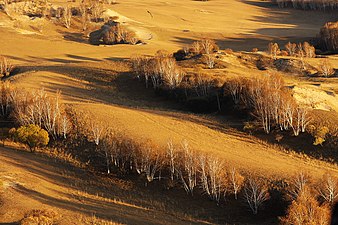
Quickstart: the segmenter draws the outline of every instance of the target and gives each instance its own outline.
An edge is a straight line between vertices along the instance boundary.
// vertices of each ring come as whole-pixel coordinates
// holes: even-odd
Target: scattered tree
[[[34,124],[29,124],[31,125],[27,125],[19,127],[18,129],[12,128],[10,132],[14,139],[15,140],[27,145],[31,151],[32,152],[34,152],[37,147],[42,147],[46,146],[49,142],[49,136],[47,131]]]
[[[6,57],[2,56],[0,56],[0,76],[6,77],[10,75],[12,72],[14,68],[14,67]]]
[[[244,188],[244,198],[246,202],[250,208],[253,214],[257,214],[259,209],[262,205],[263,203],[267,201],[270,197],[267,186],[259,179],[258,178],[249,176],[246,181]]]
[[[236,200],[237,200],[237,196],[239,192],[242,188],[244,184],[244,180],[245,180],[243,176],[239,173],[235,167],[232,167],[229,171],[229,179],[231,184],[232,190],[233,193]]]
[[[325,174],[318,184],[318,191],[321,197],[330,204],[332,205],[337,199],[338,197],[338,179],[330,174]]]
[[[320,206],[313,193],[307,188],[292,202],[292,203],[288,209],[287,214],[282,220],[281,218],[282,224],[289,225],[314,225],[312,224],[321,225],[329,225],[330,217],[330,211],[328,207],[324,205]]]
[[[324,59],[322,60],[321,61],[319,67],[319,71],[321,75],[325,77],[329,77],[335,74],[335,71],[332,66],[328,59]]]
[[[63,20],[63,22],[66,28],[69,29],[71,25],[72,16],[72,12],[71,7],[67,6],[64,9],[62,18]]]

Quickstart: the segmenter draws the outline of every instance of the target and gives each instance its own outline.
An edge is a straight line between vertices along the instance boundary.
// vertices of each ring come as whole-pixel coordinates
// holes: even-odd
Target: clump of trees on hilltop
[[[338,22],[327,22],[321,29],[319,35],[319,46],[325,51],[337,52],[338,50]]]
[[[279,7],[283,8],[290,7],[303,9],[312,10],[337,10],[338,8],[338,1],[334,0],[320,0],[322,1],[314,0],[272,0],[273,2],[278,4]]]
[[[101,44],[111,45],[116,44],[130,44],[134,45],[141,42],[140,41],[137,37],[135,33],[127,29],[118,22],[116,22],[112,20],[110,20],[98,30],[91,33],[90,32],[89,42],[96,45]]]
[[[277,56],[289,56],[303,58],[315,58],[316,56],[316,51],[315,47],[311,45],[307,42],[301,43],[297,43],[299,44],[289,42],[283,46],[286,48],[282,51],[277,43],[272,43],[272,42],[268,44],[268,50],[269,55],[275,59],[276,59]]]
[[[292,130],[296,137],[302,132],[306,132],[306,127],[309,123],[308,110],[298,105],[292,96],[292,91],[286,88],[282,77],[276,74],[260,77],[256,77],[249,79],[238,79],[228,80],[220,84],[219,83],[204,77],[200,74],[194,79],[183,73],[181,68],[177,66],[175,60],[170,56],[159,53],[153,57],[137,57],[133,58],[133,68],[138,77],[146,82],[146,88],[150,85],[147,83],[151,80],[153,89],[169,90],[177,93],[174,95],[178,97],[181,102],[184,98],[189,98],[189,95],[198,96],[204,96],[209,97],[215,95],[219,99],[218,103],[220,103],[220,98],[228,95],[232,97],[234,103],[253,112],[265,132],[270,133],[272,127],[277,127],[281,130]]]

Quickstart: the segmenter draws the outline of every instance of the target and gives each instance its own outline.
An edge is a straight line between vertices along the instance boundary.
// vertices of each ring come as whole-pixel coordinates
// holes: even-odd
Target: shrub
[[[13,71],[14,67],[11,63],[6,57],[2,56],[0,56],[0,76],[6,77],[7,76],[11,75],[11,74]]]
[[[72,15],[72,10],[70,6],[68,6],[64,8],[63,13],[63,18],[62,16],[63,23],[67,29],[69,29],[71,25]]]
[[[178,66],[175,59],[169,54],[165,51],[158,51],[154,57],[134,57],[132,60],[132,64],[135,74],[140,78],[144,79],[147,87],[148,87],[148,81],[150,80],[152,81],[152,85],[154,89],[164,88],[173,89],[179,86],[182,81],[184,74],[183,70]]]
[[[284,218],[281,219],[282,224],[287,225],[294,225],[298,224],[301,225],[311,225],[315,224],[320,225],[328,225],[330,220],[330,211],[328,207],[324,205],[320,206],[315,196],[309,189],[305,189],[292,203],[288,209],[287,214]]]
[[[49,136],[47,131],[34,124],[33,124],[22,126],[16,130],[12,129],[11,128],[10,133],[14,139],[15,140],[27,145],[31,151],[32,153],[38,147],[46,146],[49,142]]]
[[[329,61],[328,59],[324,59],[322,60],[321,61],[319,67],[319,71],[321,76],[328,77],[333,76],[335,74],[335,70],[333,69],[332,65]]]
[[[319,126],[317,127],[313,125],[311,125],[310,127],[309,125],[308,131],[314,138],[313,146],[314,145],[322,145],[324,143],[329,132],[330,131],[328,127],[324,126]]]
[[[90,34],[90,36],[89,40],[91,44],[100,44],[102,43],[107,45],[122,44],[130,44],[134,45],[140,42],[141,41],[137,38],[135,33],[131,31],[120,25],[120,24],[121,23],[110,20],[102,26],[100,30],[95,31]]]
[[[25,214],[24,218],[20,221],[20,225],[54,225],[58,224],[56,222],[58,214],[54,211],[50,210],[43,210],[35,209]]]
[[[174,52],[174,58],[175,56],[176,60],[182,60],[187,59],[193,57],[205,55],[210,55],[219,50],[219,48],[215,41],[211,39],[210,39],[205,38],[198,41],[193,42],[189,47],[182,49],[178,50],[175,54]],[[209,61],[210,63],[210,59],[209,57]]]

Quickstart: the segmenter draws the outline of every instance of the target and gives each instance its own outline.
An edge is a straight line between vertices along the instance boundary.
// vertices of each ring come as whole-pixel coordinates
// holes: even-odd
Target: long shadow
[[[241,131],[243,126],[243,121],[233,116],[227,115],[220,115],[216,114],[203,116],[191,113],[187,108],[171,99],[159,96],[151,89],[146,89],[144,84],[135,79],[133,75],[129,72],[106,68],[94,68],[79,64],[71,64],[43,66],[23,67],[22,72],[35,71],[46,71],[64,74],[74,78],[88,82],[85,88],[67,85],[63,80],[59,80],[55,78],[45,84],[45,90],[53,92],[60,90],[65,99],[70,99],[74,101],[99,103],[118,106],[123,108],[135,110],[161,116],[165,116],[176,120],[187,121],[204,126],[228,135],[237,140],[253,143],[258,142],[253,137]],[[276,143],[273,138],[268,140],[272,145]]]
[[[269,1],[241,0],[244,4],[251,5],[260,8],[265,15],[263,16],[254,16],[247,20],[264,24],[265,28],[252,28],[253,30],[248,33],[240,33],[235,35],[238,37],[228,37],[225,35],[221,38],[217,38],[217,42],[222,49],[229,48],[238,51],[242,50],[247,51],[254,49],[252,48],[266,49],[269,42],[277,42],[282,46],[289,41],[297,43],[298,42],[309,41],[317,36],[320,29],[326,22],[333,21],[337,21],[338,19],[337,11],[307,11],[289,8],[278,8],[277,4],[274,4]],[[176,37],[171,41],[177,43],[183,46],[190,44],[194,41],[200,39],[201,35],[200,34],[197,36],[193,36],[189,38]],[[202,35],[203,36],[207,37],[211,34]],[[270,23],[271,28],[268,27]]]
[[[46,194],[34,189],[27,187],[20,183],[13,187],[15,191],[27,197],[51,207],[55,207],[90,216],[94,215],[99,218],[112,220],[128,224],[206,224],[205,220],[212,221],[218,224],[277,224],[277,217],[276,212],[268,209],[258,217],[252,216],[247,212],[241,202],[229,199],[225,205],[220,207],[204,196],[198,196],[192,197],[188,195],[182,190],[172,189],[168,190],[158,183],[151,183],[146,187],[142,186],[144,182],[133,177],[125,178],[125,182],[133,183],[127,189],[118,185],[118,178],[95,175],[87,172],[82,169],[70,166],[62,162],[55,162],[46,156],[42,156],[7,148],[0,148],[0,155],[2,159],[8,159],[3,163],[24,169],[32,176],[55,183],[61,187],[68,187],[67,192],[47,186],[48,193],[57,193],[56,197],[51,194]],[[175,212],[182,212],[179,216]],[[121,201],[115,199],[123,199]]]
[[[94,215],[99,218],[112,220],[128,224],[166,224],[170,221],[180,224],[185,218],[176,218],[169,213],[153,207],[151,203],[162,202],[164,198],[159,188],[150,190],[134,188],[127,191],[118,186],[113,185],[104,177],[92,174],[79,168],[73,167],[61,162],[55,162],[46,156],[44,157],[29,153],[6,148],[0,148],[0,157],[4,159],[3,163],[24,169],[28,173],[42,180],[45,180],[59,186],[68,188],[70,191],[65,192],[47,187],[52,193],[56,191],[61,198],[54,197],[29,188],[17,183],[13,188],[18,193],[47,205],[54,207],[84,214],[89,216]],[[161,215],[166,216],[161,220],[155,217]],[[198,222],[188,221],[192,224],[201,224]],[[141,201],[146,198],[150,203]],[[189,197],[185,196],[186,201],[189,201]],[[118,201],[115,199],[123,199],[123,202]],[[85,194],[77,194],[80,192]],[[96,196],[103,196],[99,198]],[[173,201],[167,201],[168,203]]]
[[[271,224],[275,224],[281,210],[265,210],[258,217],[252,216],[245,209],[241,202],[229,199],[224,205],[218,206],[206,197],[197,195],[194,197],[186,194],[183,190],[171,189],[169,190],[165,188],[158,182],[151,183],[146,187],[143,186],[145,181],[141,181],[134,177],[125,178],[125,182],[130,182],[133,184],[127,189],[123,188],[116,184],[116,178],[107,175],[101,176],[92,174],[82,169],[70,166],[62,162],[55,162],[46,156],[42,156],[7,148],[0,148],[0,157],[9,159],[3,162],[8,165],[9,161],[14,161],[13,166],[17,166],[25,170],[32,175],[56,184],[62,187],[68,187],[67,193],[60,189],[53,188],[49,185],[43,189],[48,189],[48,193],[57,193],[56,197],[51,194],[43,193],[20,184],[13,187],[16,192],[51,207],[68,210],[79,214],[94,215],[99,218],[113,220],[117,222],[129,224],[211,224],[203,221],[212,221],[217,224]]]
[[[32,67],[23,67],[21,70],[27,72],[31,70],[38,71],[46,71],[64,74],[77,79],[88,81],[87,88],[81,88],[63,84],[57,80],[46,83],[45,90],[53,92],[57,90],[61,91],[65,99],[69,98],[76,101],[79,101],[108,104],[149,113],[174,118],[172,119],[189,121],[232,136],[239,140],[244,140],[253,143],[255,142],[248,137],[243,133],[238,131],[242,126],[243,122],[233,117],[212,116],[203,118],[199,115],[190,113],[188,109],[172,100],[159,96],[151,89],[146,89],[142,83],[135,79],[133,75],[129,72],[122,72],[108,69],[87,67],[80,64],[67,65],[36,66]],[[111,91],[112,86],[115,90]]]

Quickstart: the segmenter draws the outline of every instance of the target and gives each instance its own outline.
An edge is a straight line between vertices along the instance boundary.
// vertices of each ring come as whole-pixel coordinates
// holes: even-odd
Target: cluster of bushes
[[[66,28],[70,28],[74,16],[75,17],[79,18],[83,31],[87,30],[91,21],[96,23],[101,22],[106,20],[106,18],[102,18],[103,14],[105,10],[104,7],[104,3],[110,4],[114,4],[117,2],[114,0],[99,1],[95,0],[84,0],[80,2],[80,6],[78,7],[73,6],[69,5],[65,7],[51,8],[50,17],[54,17],[64,24]]]
[[[184,76],[184,72],[177,64],[175,59],[172,55],[165,51],[158,51],[154,57],[140,56],[136,56],[132,58],[132,66],[134,71],[139,78],[144,80],[147,88],[149,87],[149,83],[151,82],[152,86],[155,90],[162,88],[171,90],[177,88],[181,83]]]
[[[219,108],[223,97],[231,96],[235,105],[244,110],[252,112],[257,118],[265,132],[269,133],[273,127],[283,130],[292,130],[295,136],[298,136],[300,132],[304,132],[309,121],[308,114],[308,110],[299,106],[292,96],[292,91],[285,87],[283,79],[276,74],[248,79],[237,79],[229,80],[223,83],[219,80],[214,80],[209,77],[198,72],[193,76],[175,72],[177,66],[174,59],[168,55],[157,55],[153,58],[145,57],[137,57],[132,60],[135,73],[145,81],[148,88],[148,80],[152,79],[152,86],[156,89],[160,89],[163,91],[169,90],[175,93],[176,98],[203,97],[203,98],[216,97],[216,101]]]
[[[297,44],[295,43],[288,42],[285,46],[285,50],[280,50],[279,45],[276,43],[269,43],[268,47],[268,51],[269,55],[275,59],[279,56],[288,56],[299,57],[299,66],[302,71],[306,69],[307,65],[306,66],[305,58],[312,58],[316,57],[316,51],[315,47],[311,45],[307,42]],[[322,59],[317,69],[318,71],[317,76],[329,77],[335,75],[335,70],[334,70],[332,65],[329,61],[328,59]],[[262,61],[261,65],[258,66],[258,68],[265,68],[266,64],[272,63],[270,62],[264,62]]]
[[[18,14],[25,15],[31,17],[41,17],[39,18],[46,16],[48,11],[48,5],[46,1],[40,0],[33,1],[15,0],[4,0],[3,3],[2,7],[5,12],[9,15],[13,14],[11,13],[13,12]]]
[[[319,224],[330,224],[331,210],[332,207],[337,200],[338,196],[338,185],[337,178],[329,174],[325,174],[322,179],[315,182],[306,174],[301,172],[296,176],[293,179],[288,191],[288,198],[292,201],[287,211],[287,215],[281,219],[282,224],[300,224],[304,225]]]
[[[70,28],[73,22],[73,18],[76,17],[79,19],[83,31],[87,30],[91,22],[98,22],[103,21],[103,20],[102,16],[104,11],[103,2],[101,1],[90,0],[80,1],[80,6],[76,7],[69,5],[65,7],[51,7],[49,17],[51,18],[55,18],[62,24],[67,28]]]
[[[336,0],[290,0],[271,0],[276,3],[277,3],[279,7],[283,8],[290,7],[303,9],[308,10],[334,10],[338,9],[338,1]]]
[[[288,42],[285,46],[285,50],[280,49],[278,44],[276,43],[269,43],[268,48],[268,52],[272,57],[276,58],[278,55],[283,56],[291,56],[303,58],[305,57],[308,58],[312,58],[316,57],[316,51],[315,47],[311,45],[307,42],[297,44],[295,43]]]
[[[91,33],[90,34],[89,38],[89,42],[96,45],[103,44],[107,45],[120,44],[130,44],[134,45],[141,42],[140,41],[137,37],[135,33],[120,25],[120,23],[110,20],[98,30]]]
[[[338,144],[338,128],[336,124],[338,123],[338,119],[337,119],[336,115],[330,112],[320,111],[322,112],[317,112],[316,114],[312,114],[313,119],[311,124],[310,124],[308,128],[308,132],[314,137],[314,141],[313,144],[316,145],[321,145],[325,142],[326,146],[329,146],[333,148],[337,148]]]
[[[0,116],[3,118],[13,118],[18,124],[23,126],[34,125],[42,128],[48,132],[51,137],[55,140],[59,138],[66,138],[68,131],[69,133],[70,123],[64,108],[60,101],[61,94],[57,92],[55,96],[49,96],[43,89],[38,91],[28,92],[29,91],[20,90],[12,85],[8,81],[0,83]]]
[[[243,109],[243,108],[253,113],[259,122],[264,131],[268,134],[274,128],[284,131],[291,130],[296,137],[302,132],[305,132],[308,124],[310,120],[308,114],[308,110],[304,107],[299,106],[293,97],[290,89],[286,87],[281,76],[276,74],[272,74],[264,77],[259,77],[248,79],[236,79],[230,80],[224,84],[225,91],[231,95],[234,103]]]
[[[177,59],[175,60],[182,60],[187,59],[206,54],[211,54],[218,51],[220,49],[219,48],[215,42],[214,40],[208,39],[204,39],[194,42],[189,46],[177,51],[177,52],[172,55]]]
[[[216,61],[215,57],[213,54],[219,50],[219,48],[215,42],[214,40],[208,39],[203,39],[195,42],[189,46],[177,51],[177,52],[173,54],[174,58],[179,61],[182,60],[194,58],[201,58],[203,63],[206,64],[209,69],[210,69],[214,68]]]
[[[23,219],[20,220],[19,224],[22,225],[51,225],[58,224],[57,221],[59,216],[55,211],[51,210],[42,210],[36,209],[30,211],[25,214]]]
[[[95,23],[104,21],[107,18],[102,18],[104,11],[105,11],[104,6],[105,3],[110,4],[114,4],[117,2],[114,0],[107,0],[103,1],[91,0],[81,0],[79,6],[74,6],[74,4],[70,4],[64,7],[51,4],[44,0],[34,0],[29,1],[11,0],[5,0],[1,7],[9,16],[13,13],[22,15],[26,15],[30,17],[34,17],[45,18],[53,20],[69,29],[75,22],[74,18],[76,18],[76,23],[80,23],[81,28],[85,31],[87,30],[91,22],[95,22]]]

